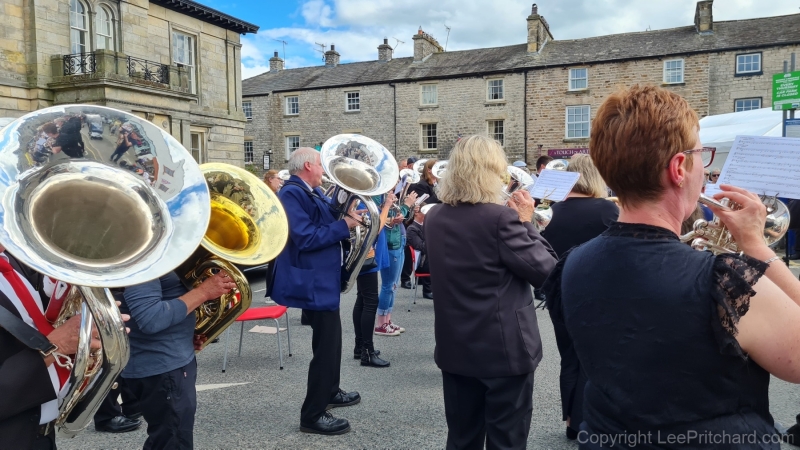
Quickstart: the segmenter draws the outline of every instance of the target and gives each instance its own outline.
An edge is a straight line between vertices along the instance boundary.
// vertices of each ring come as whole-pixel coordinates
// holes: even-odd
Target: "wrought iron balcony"
[[[151,61],[127,56],[127,67],[128,75],[157,83],[169,84],[169,66]]]
[[[64,75],[89,74],[95,73],[97,69],[97,64],[95,56],[93,53],[76,53],[78,54],[63,55],[63,61]]]

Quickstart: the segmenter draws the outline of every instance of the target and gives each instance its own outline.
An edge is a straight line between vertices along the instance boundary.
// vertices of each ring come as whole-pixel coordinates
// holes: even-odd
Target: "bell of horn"
[[[19,118],[0,130],[0,243],[22,263],[45,275],[73,285],[74,294],[66,300],[55,325],[76,312],[82,312],[80,339],[72,370],[63,393],[55,428],[61,436],[73,437],[87,426],[128,360],[129,346],[124,324],[109,288],[137,284],[157,278],[172,270],[195,249],[202,237],[210,214],[208,189],[199,168],[187,150],[170,135],[152,123],[126,112],[92,105],[67,105],[42,109]],[[89,346],[93,322],[100,335],[102,351],[92,351]]]
[[[221,334],[252,304],[252,294],[248,281],[238,266],[252,266],[264,264],[276,257],[286,244],[288,237],[288,219],[280,201],[274,192],[255,175],[239,167],[221,163],[209,163],[200,166],[210,192],[210,219],[199,248],[177,270],[187,288],[192,289],[219,270],[223,270],[230,275],[236,285],[234,290],[216,299],[205,302],[196,311],[195,335],[203,338],[201,349]]]
[[[361,219],[361,224],[351,231],[350,245],[345,254],[343,269],[345,275],[341,292],[347,292],[352,288],[369,251],[380,231],[379,211],[371,196],[384,194],[393,188],[398,181],[399,171],[396,161],[386,148],[372,139],[356,134],[340,134],[329,139],[321,146],[321,162],[324,171],[335,186],[331,193],[333,206],[339,211],[338,220],[342,218],[360,202],[365,206],[369,214]]]

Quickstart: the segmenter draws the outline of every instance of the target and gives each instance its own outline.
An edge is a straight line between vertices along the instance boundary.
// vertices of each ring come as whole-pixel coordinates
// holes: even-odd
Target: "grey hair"
[[[295,175],[303,170],[306,162],[313,164],[319,152],[312,148],[306,147],[300,147],[291,154],[287,164],[287,169],[291,175]]]

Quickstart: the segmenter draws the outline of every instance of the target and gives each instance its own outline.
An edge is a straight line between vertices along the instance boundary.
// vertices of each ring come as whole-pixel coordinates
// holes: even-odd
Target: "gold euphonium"
[[[369,215],[362,216],[360,224],[351,230],[350,246],[345,253],[344,262],[342,269],[345,274],[341,292],[348,292],[353,286],[362,266],[380,231],[380,226],[377,222],[380,212],[370,196],[384,194],[391,190],[398,181],[399,173],[396,161],[385,147],[370,138],[355,134],[341,134],[328,139],[320,150],[323,169],[336,187],[331,192],[332,205],[339,213],[339,220],[352,212],[359,202],[365,207]]]
[[[229,293],[213,300],[207,301],[196,310],[195,334],[206,338],[203,347],[217,337],[250,307],[252,297],[249,282],[237,265],[252,266],[264,264],[276,257],[286,244],[288,237],[288,220],[280,201],[274,192],[255,175],[239,167],[220,163],[209,163],[200,166],[210,192],[211,217],[200,246],[177,270],[187,288],[192,289],[219,270],[227,272],[235,282],[236,288]]]
[[[129,348],[125,326],[109,288],[139,284],[157,278],[174,269],[199,243],[209,216],[208,190],[198,167],[187,150],[166,132],[155,125],[126,112],[90,105],[68,105],[42,109],[17,119],[0,131],[0,243],[22,263],[43,274],[72,285],[72,291],[62,307],[55,326],[77,313],[81,314],[80,339],[69,378],[61,393],[56,428],[61,436],[72,437],[87,426],[128,360]],[[93,325],[98,330],[103,351],[90,351]],[[132,147],[117,146],[122,129],[131,136]],[[60,138],[51,140],[54,128]],[[116,153],[120,159],[109,162]],[[92,118],[92,131],[87,125]]]

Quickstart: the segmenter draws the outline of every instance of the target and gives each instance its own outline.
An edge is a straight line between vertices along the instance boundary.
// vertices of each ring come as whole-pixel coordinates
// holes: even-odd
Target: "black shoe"
[[[795,424],[787,429],[785,434],[782,434],[782,441],[789,444],[796,446],[800,446],[800,424]]]
[[[433,296],[432,292],[423,292],[423,298],[428,299],[429,299],[433,300]]]
[[[118,416],[102,424],[95,424],[96,431],[100,432],[121,433],[133,431],[139,428],[142,423],[140,420],[133,420],[129,419],[124,416]]]
[[[389,367],[391,363],[379,357],[376,351],[363,348],[361,356],[361,366],[380,367]]]
[[[133,421],[139,420],[142,418],[142,414],[141,412],[137,412],[129,415],[125,415],[126,418],[130,420],[135,420]]]
[[[357,360],[361,359],[361,357],[362,347],[357,345],[354,349],[354,357],[353,359]],[[380,355],[380,350],[375,350],[375,354],[378,355]]]
[[[800,253],[796,253],[794,254],[790,254],[788,258],[790,260],[800,260]]]
[[[355,391],[348,393],[343,390],[339,389],[339,391],[329,402],[327,409],[350,406],[360,403],[361,398],[359,393]]]
[[[578,431],[568,426],[566,428],[566,435],[567,439],[572,440],[576,440],[578,436]]]
[[[405,289],[412,289],[412,285],[410,281],[405,281],[401,283],[401,287]]]
[[[311,424],[303,424],[301,421],[300,429],[302,432],[319,434],[324,435],[337,435],[349,432],[351,428],[347,419],[333,417],[330,412],[326,411],[317,421]]]

